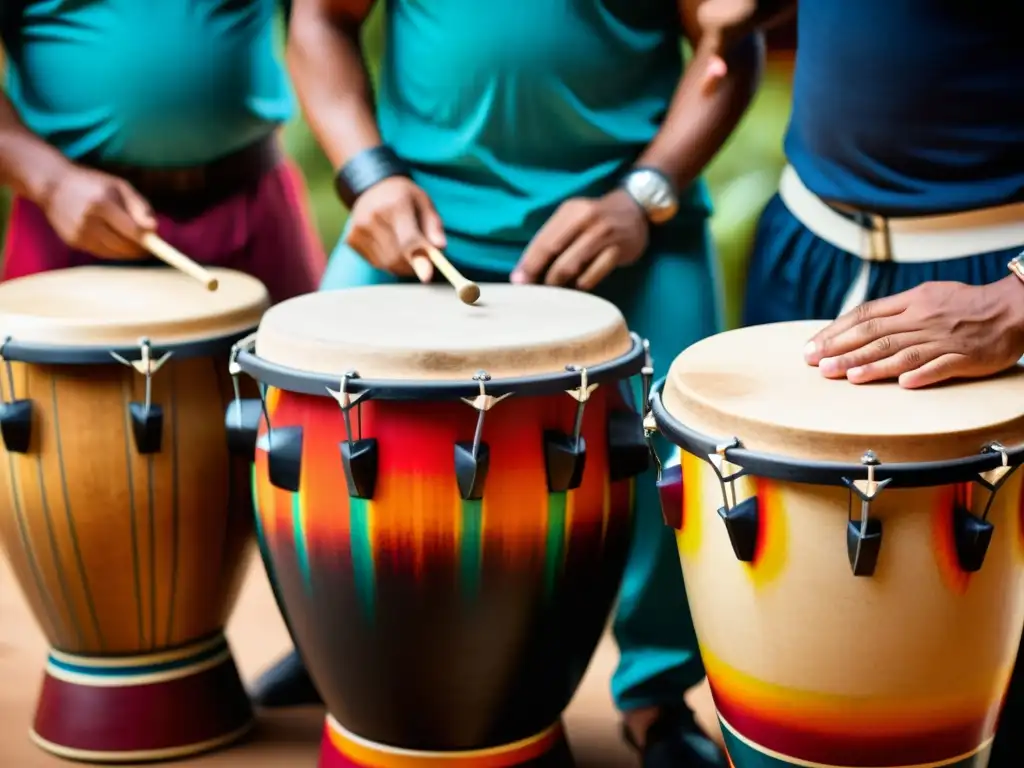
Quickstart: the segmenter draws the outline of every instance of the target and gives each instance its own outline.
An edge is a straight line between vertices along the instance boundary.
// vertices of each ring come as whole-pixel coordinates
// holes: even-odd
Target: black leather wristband
[[[399,176],[410,177],[410,169],[389,147],[383,145],[362,151],[349,160],[335,175],[335,188],[338,195],[347,207],[351,208],[360,195],[371,187],[388,178]]]

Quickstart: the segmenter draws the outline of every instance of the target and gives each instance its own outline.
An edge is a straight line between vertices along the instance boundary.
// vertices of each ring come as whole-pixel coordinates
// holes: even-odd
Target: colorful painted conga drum
[[[229,270],[214,270],[221,287],[212,294],[188,276],[163,268],[82,267],[21,278],[0,284],[0,341],[1,371],[0,540],[21,587],[51,646],[31,736],[40,747],[65,758],[110,763],[176,758],[223,745],[241,736],[252,725],[252,712],[222,630],[232,608],[251,547],[250,457],[230,454],[223,413],[235,397],[226,367],[233,343],[256,327],[269,299],[259,280]]]
[[[1024,551],[1019,464],[1024,460],[1024,368],[991,379],[914,391],[889,383],[856,386],[844,380],[828,380],[802,360],[802,347],[822,324],[801,322],[753,327],[711,337],[682,352],[651,396],[652,418],[646,423],[683,449],[681,465],[663,469],[659,485],[666,521],[677,529],[677,541],[698,638],[732,764],[737,768],[798,766],[984,768],[1024,623]]]
[[[329,713],[322,743],[320,768],[571,766],[560,721],[599,640],[617,592],[631,535],[634,478],[649,466],[641,418],[628,387],[645,366],[645,350],[612,304],[583,293],[540,286],[484,285],[477,306],[463,306],[445,286],[391,285],[314,294],[279,303],[265,315],[252,342],[241,345],[236,366],[267,386],[256,455],[255,492],[263,551],[286,621]]]

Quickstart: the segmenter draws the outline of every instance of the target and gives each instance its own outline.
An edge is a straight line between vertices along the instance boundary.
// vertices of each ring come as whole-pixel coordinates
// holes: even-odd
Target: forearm
[[[289,68],[308,123],[333,166],[339,168],[361,151],[379,145],[381,140],[374,113],[371,89],[359,42],[359,30],[365,14],[340,15],[326,10],[323,0],[295,0],[292,15],[287,51]]]
[[[707,53],[699,48],[680,83],[660,131],[639,159],[638,165],[656,168],[667,176],[681,189],[691,184],[720,149],[734,129],[749,105],[758,86],[764,62],[764,44],[761,36],[755,33],[731,48],[727,58],[728,72],[721,82],[710,92],[703,87],[703,76],[706,66]]]
[[[0,185],[11,187],[16,195],[40,203],[45,199],[67,166],[69,161],[55,148],[45,142],[26,128],[6,95],[0,92]]]

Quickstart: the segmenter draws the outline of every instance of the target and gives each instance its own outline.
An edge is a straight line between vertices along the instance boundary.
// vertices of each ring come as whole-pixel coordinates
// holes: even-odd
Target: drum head
[[[243,273],[215,268],[209,270],[219,281],[219,290],[211,292],[195,279],[169,268],[153,267],[86,266],[37,274],[0,283],[0,334],[22,344],[35,344],[66,348],[89,347],[130,347],[146,336],[156,347],[228,336],[255,327],[269,303],[268,293],[260,281]]]
[[[831,381],[803,361],[803,347],[825,322],[809,321],[757,326],[723,333],[690,346],[673,363],[664,386],[663,401],[667,411],[689,429],[727,441],[735,436],[749,449],[814,460],[856,462],[866,450],[873,450],[884,463],[946,460],[976,455],[986,442],[999,441],[1009,449],[1024,444],[1024,368],[1019,366],[1000,376],[984,380],[959,382],[920,390],[904,390],[895,381],[855,386],[844,379]]]
[[[471,306],[461,303],[448,285],[382,285],[311,294],[286,301],[269,310],[259,326],[255,352],[264,361],[305,373],[338,376],[355,370],[362,379],[412,381],[468,381],[481,369],[495,379],[563,373],[566,365],[592,366],[625,355],[634,346],[623,316],[613,304],[586,293],[553,287],[482,284],[480,301]]]

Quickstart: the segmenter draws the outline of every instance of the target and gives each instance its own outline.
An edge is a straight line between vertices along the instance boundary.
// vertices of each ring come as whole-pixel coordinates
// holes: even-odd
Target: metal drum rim
[[[662,400],[662,392],[666,379],[661,377],[652,387],[648,405],[658,432],[679,448],[711,464],[713,456],[718,456],[739,468],[746,474],[772,480],[802,484],[847,487],[851,481],[866,477],[869,470],[862,460],[846,462],[816,461],[744,448],[740,437],[717,437],[704,434],[686,426],[668,411]],[[874,480],[880,482],[888,480],[890,488],[917,488],[934,487],[976,480],[978,475],[995,469],[1004,464],[1015,469],[1024,463],[1024,445],[1003,448],[992,444],[979,447],[979,453],[957,459],[928,462],[881,462],[872,467]]]

